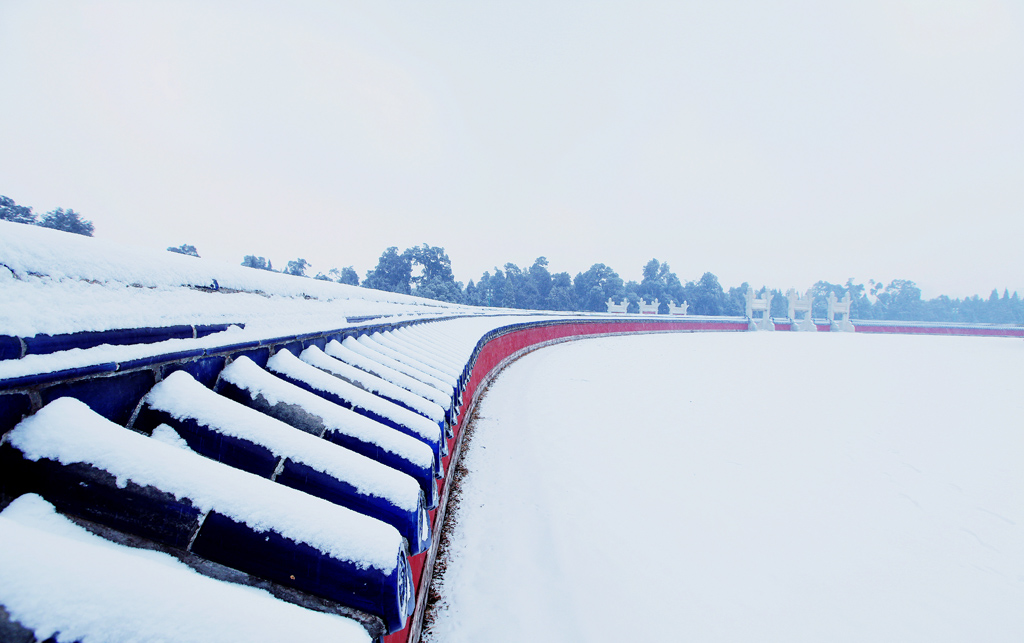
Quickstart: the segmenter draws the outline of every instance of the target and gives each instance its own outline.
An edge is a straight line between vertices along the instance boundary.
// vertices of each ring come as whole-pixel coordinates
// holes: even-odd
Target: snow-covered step
[[[284,640],[331,641],[339,643],[371,643],[370,634],[358,623],[345,617],[310,610],[276,599],[267,592],[203,576],[167,554],[114,544],[94,535],[54,511],[54,506],[33,493],[16,498],[0,515],[0,601],[13,623],[0,623],[0,638],[6,641],[51,640],[59,631],[60,641],[103,641],[107,643],[127,643],[137,641],[190,641],[196,643],[235,641],[274,643]]]
[[[429,446],[414,438],[392,429],[288,382],[261,368],[246,357],[240,357],[223,370],[217,385],[217,392],[245,405],[297,428],[335,443],[413,477],[424,492],[427,509],[434,508],[438,500],[433,452]]]
[[[300,359],[370,393],[417,413],[443,426],[445,420],[444,411],[439,405],[376,376],[366,372],[330,356],[316,346],[311,346],[300,353]]]
[[[456,381],[461,373],[461,368],[456,368],[448,364],[446,359],[431,355],[416,346],[406,343],[389,332],[378,332],[371,336],[374,341],[399,353],[405,355],[450,377]]]
[[[441,458],[447,454],[447,447],[443,435],[443,427],[420,415],[368,392],[301,360],[288,351],[280,351],[268,360],[267,369],[282,379],[377,422],[416,439],[429,446],[434,454],[436,474],[441,475]]]
[[[147,396],[133,428],[150,433],[169,427],[194,451],[212,459],[319,497],[390,524],[405,538],[412,554],[420,553],[429,543],[430,529],[423,492],[412,477],[340,446],[304,432],[207,389],[184,371],[177,371],[157,384]]]
[[[367,347],[383,354],[405,365],[410,368],[443,382],[453,388],[458,384],[455,377],[438,369],[433,365],[425,363],[407,354],[386,345],[378,340],[379,332],[372,335],[361,335],[357,337],[357,341]]]
[[[360,352],[355,351],[336,340],[329,341],[324,350],[326,354],[354,367],[376,376],[435,403],[442,407],[447,414],[451,407],[452,401],[451,396],[444,393],[438,389],[388,366]]]
[[[210,460],[195,453],[128,430],[101,417],[74,398],[60,398],[23,421],[4,438],[3,463],[17,472],[4,477],[5,486],[27,486],[21,492],[36,492],[55,504],[59,509],[111,527],[189,551],[217,563],[381,616],[391,632],[403,627],[410,610],[413,590],[403,539],[393,526],[326,501]]]
[[[391,368],[428,385],[436,389],[446,396],[451,397],[454,386],[444,381],[427,374],[387,355],[373,347],[373,343],[367,339],[360,341],[352,337],[346,337],[342,343],[344,347]],[[365,334],[362,338],[366,338]]]

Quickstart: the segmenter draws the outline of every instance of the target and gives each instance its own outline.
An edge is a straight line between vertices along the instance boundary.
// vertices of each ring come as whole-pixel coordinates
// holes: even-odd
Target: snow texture
[[[469,641],[827,641],[1018,642],[1024,640],[1024,397],[1024,343],[1019,340],[826,333],[709,333],[588,339],[532,352],[504,371],[483,400],[466,464],[468,469],[442,590],[445,604],[429,640],[450,643]]]
[[[268,369],[298,381],[302,381],[319,391],[336,395],[348,401],[355,407],[368,410],[396,424],[405,426],[430,444],[437,444],[441,439],[441,430],[436,423],[420,415],[374,395],[318,368],[296,357],[288,351],[280,351],[268,360]]]
[[[415,439],[326,400],[281,379],[262,369],[251,360],[243,356],[233,361],[220,375],[221,379],[249,392],[253,398],[262,395],[271,404],[282,402],[299,406],[322,419],[328,431],[335,431],[378,446],[385,451],[398,455],[422,468],[429,469],[433,466],[434,457],[430,447]]]
[[[444,410],[438,405],[376,376],[349,365],[326,354],[316,346],[311,346],[303,351],[300,357],[303,361],[350,383],[372,394],[396,400],[435,422],[444,422]]]
[[[379,362],[363,353],[355,351],[332,339],[325,348],[325,352],[330,356],[372,374],[433,402],[447,410],[451,405],[451,395],[447,396],[439,390],[414,378],[408,376]]]
[[[343,643],[370,642],[370,637],[360,625],[343,617],[312,611],[278,600],[262,590],[223,582],[200,575],[167,554],[116,545],[91,534],[56,513],[51,505],[37,495],[27,494],[17,499],[0,514],[0,600],[14,619],[35,632],[38,641],[56,634],[61,643],[74,641],[114,643],[144,641],[165,641],[221,643],[225,641],[276,642],[284,640],[328,640]]]
[[[362,494],[382,498],[407,511],[415,511],[418,506],[420,488],[413,478],[371,459],[294,428],[287,424],[214,393],[183,371],[177,371],[156,385],[146,397],[146,402],[155,409],[160,410],[179,420],[191,418],[226,435],[244,439],[265,446],[278,458],[288,458],[350,484]]]
[[[100,416],[75,398],[59,398],[24,420],[4,438],[31,460],[46,458],[66,464],[87,463],[108,471],[122,487],[130,481],[143,486],[150,485],[182,499],[187,498],[202,511],[215,510],[260,532],[271,530],[295,541],[305,543],[332,557],[351,562],[361,568],[373,567],[385,573],[393,571],[403,550],[402,538],[394,527],[332,503],[286,487],[128,430]]]
[[[342,345],[352,351],[432,387],[446,396],[452,397],[454,386],[430,375],[392,358],[375,348],[375,343],[368,339],[365,334],[356,339],[350,336],[345,338]]]
[[[375,333],[371,336],[366,334],[360,335],[356,338],[360,343],[397,361],[412,369],[445,383],[453,389],[457,384],[456,378],[433,367],[407,354],[397,351],[378,341],[377,337],[380,333]]]

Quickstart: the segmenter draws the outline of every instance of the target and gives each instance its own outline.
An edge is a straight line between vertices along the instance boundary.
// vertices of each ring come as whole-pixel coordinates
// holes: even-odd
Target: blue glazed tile
[[[252,348],[259,347],[261,343],[257,340],[248,341],[207,349],[205,354],[212,355],[217,354],[234,353]]]
[[[155,384],[155,374],[149,370],[141,370],[118,375],[60,383],[43,390],[41,394],[44,405],[55,399],[62,397],[73,397],[87,404],[94,411],[117,424],[126,425],[139,401]]]
[[[285,461],[282,470],[274,480],[279,483],[324,499],[366,515],[379,519],[394,526],[407,541],[413,555],[420,553],[429,545],[429,525],[421,525],[420,521],[422,514],[420,510],[408,511],[401,509],[384,498],[359,492],[354,486],[302,463],[289,460]]]
[[[251,574],[362,610],[382,617],[390,633],[404,627],[409,609],[410,589],[408,560],[399,554],[395,569],[386,574],[372,567],[361,568],[353,563],[333,558],[308,545],[290,540],[273,531],[258,532],[248,526],[213,511],[208,515],[192,545],[193,553]]]
[[[147,344],[173,339],[193,338],[193,331],[191,326],[180,325],[160,328],[120,329],[105,331],[88,331],[76,333],[55,335],[40,334],[24,339],[26,346],[26,354],[47,354],[76,348],[85,349],[105,344],[114,345]]]
[[[231,356],[235,359],[243,356],[247,357],[262,368],[265,368],[270,356],[270,347],[261,347],[256,349],[235,353]]]
[[[226,324],[218,324],[194,325],[195,335],[198,338],[205,337],[212,334],[225,331],[232,325],[234,325],[244,329],[245,325],[244,323],[240,323]]]
[[[19,338],[12,336],[0,336],[0,360],[17,359],[22,358],[22,345]]]
[[[191,350],[155,355],[119,363],[118,370],[128,370],[150,366],[156,364],[160,364],[171,361],[200,357],[206,352],[202,349],[195,349]]]
[[[226,356],[214,356],[182,362],[173,362],[164,365],[161,370],[162,379],[176,371],[182,370],[188,373],[198,381],[209,388],[213,388],[220,373],[226,365]]]
[[[303,349],[302,342],[295,341],[275,346],[276,349],[275,352],[279,352],[281,350],[286,350],[290,352],[295,356],[298,357],[301,353]]]
[[[29,492],[37,493],[56,506],[58,511],[78,516],[124,532],[178,547],[186,547],[199,525],[199,511],[188,499],[178,500],[171,494],[130,482],[124,487],[119,487],[113,475],[91,465],[80,463],[65,465],[46,459],[34,461],[22,457],[21,453],[9,445],[0,446],[0,467],[5,473],[0,479],[0,491],[11,496]]]
[[[56,382],[63,380],[117,371],[117,364],[113,362],[51,372],[34,374],[0,380],[0,390],[9,390]]]
[[[0,394],[0,435],[4,434],[15,426],[25,416],[31,413],[32,409],[31,397],[26,393],[9,393],[7,394]]]
[[[223,434],[193,418],[176,418],[165,412],[144,405],[132,428],[149,434],[159,424],[164,423],[174,429],[193,451],[234,468],[239,469],[267,478],[272,476],[280,460],[267,448],[251,441]]]

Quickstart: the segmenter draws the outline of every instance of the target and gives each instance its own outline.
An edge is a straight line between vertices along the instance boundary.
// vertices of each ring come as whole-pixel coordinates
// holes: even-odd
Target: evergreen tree
[[[368,272],[362,284],[363,287],[373,289],[407,294],[411,294],[411,285],[412,273],[411,258],[408,253],[399,254],[397,247],[391,246],[380,257],[376,268]]]
[[[270,271],[274,271],[270,261],[261,256],[250,255],[246,255],[243,259],[241,266]]]
[[[176,253],[196,257],[200,257],[195,246],[187,244],[183,244],[178,247],[168,247],[167,250]]]
[[[31,207],[17,205],[14,200],[8,197],[0,195],[0,219],[17,223],[32,224],[37,224],[37,217],[33,212]]]
[[[94,224],[90,221],[82,218],[80,214],[71,209],[66,211],[60,208],[54,210],[46,213],[38,225],[48,228],[59,230],[91,237],[94,231]]]
[[[303,277],[307,276],[305,273],[305,269],[312,266],[303,258],[298,258],[293,261],[288,261],[284,274]]]

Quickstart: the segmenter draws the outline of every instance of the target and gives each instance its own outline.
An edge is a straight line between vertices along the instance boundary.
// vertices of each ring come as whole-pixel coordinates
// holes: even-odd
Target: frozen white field
[[[428,640],[450,643],[477,641],[894,641],[1023,641],[1024,623],[1024,342],[1012,339],[779,333],[649,335],[585,340],[537,350],[506,369],[484,398],[467,462],[466,478],[442,592],[445,599]]]

